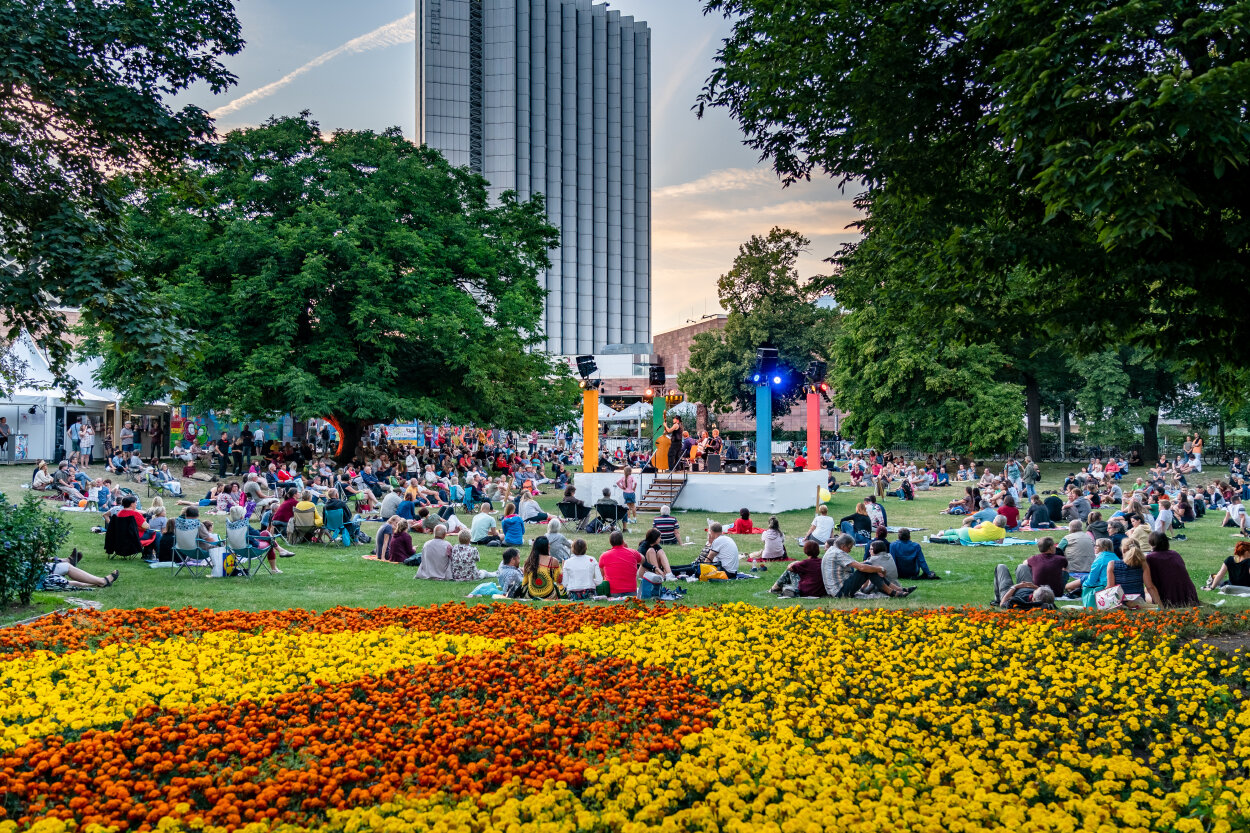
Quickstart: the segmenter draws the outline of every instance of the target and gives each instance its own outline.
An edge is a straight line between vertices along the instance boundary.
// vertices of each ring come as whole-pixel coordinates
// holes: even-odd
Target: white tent
[[[610,418],[603,419],[604,422],[623,422],[646,421],[652,418],[653,409],[650,404],[639,401],[623,409]]]

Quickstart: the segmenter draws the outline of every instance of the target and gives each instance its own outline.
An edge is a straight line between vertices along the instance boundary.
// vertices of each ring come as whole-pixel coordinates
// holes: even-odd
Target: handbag
[[[1111,610],[1122,606],[1124,598],[1123,589],[1119,584],[1111,587],[1100,590],[1095,594],[1095,600],[1097,609],[1101,611]]]

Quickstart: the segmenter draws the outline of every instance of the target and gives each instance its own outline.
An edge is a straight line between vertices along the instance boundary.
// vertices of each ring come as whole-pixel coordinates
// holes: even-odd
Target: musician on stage
[[[675,415],[671,425],[666,421],[662,422],[664,432],[669,435],[670,441],[668,452],[668,467],[670,471],[676,471],[677,464],[681,457],[683,434],[683,425],[680,417]]]

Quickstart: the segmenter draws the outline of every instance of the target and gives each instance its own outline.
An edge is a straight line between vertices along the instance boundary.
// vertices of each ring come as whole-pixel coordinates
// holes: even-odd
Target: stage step
[[[649,512],[657,512],[665,505],[672,505],[685,486],[686,478],[683,474],[679,477],[656,477],[651,484],[637,505],[638,511]]]

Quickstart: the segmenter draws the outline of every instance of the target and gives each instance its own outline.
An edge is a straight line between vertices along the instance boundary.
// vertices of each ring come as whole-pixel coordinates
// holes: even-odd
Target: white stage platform
[[[679,510],[697,510],[721,514],[736,513],[745,507],[753,513],[770,514],[801,509],[815,509],[818,488],[827,484],[827,470],[760,474],[695,473],[688,475],[688,480],[672,509]],[[621,501],[621,491],[614,485],[621,477],[620,473],[591,473],[577,472],[574,479],[578,498],[590,506],[601,496],[603,487],[610,488],[614,499]],[[636,475],[640,483],[638,499],[642,498],[655,475]],[[756,519],[756,526],[763,527],[764,523]]]

